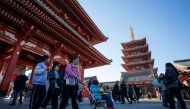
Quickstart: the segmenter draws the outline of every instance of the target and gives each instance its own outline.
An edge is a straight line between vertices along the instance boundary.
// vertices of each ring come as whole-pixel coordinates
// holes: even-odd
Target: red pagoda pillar
[[[0,96],[5,96],[7,92],[11,79],[12,76],[18,60],[19,58],[20,53],[22,48],[20,45],[21,40],[20,38],[17,42],[17,44],[15,44],[14,49],[12,53],[11,58],[10,60],[6,71],[0,86]]]
[[[144,95],[147,95],[147,90],[145,86],[144,87]]]

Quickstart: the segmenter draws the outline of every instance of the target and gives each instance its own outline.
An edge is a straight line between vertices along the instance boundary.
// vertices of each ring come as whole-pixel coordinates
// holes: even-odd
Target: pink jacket
[[[68,64],[65,70],[65,74],[64,79],[66,80],[68,77],[69,76],[74,78],[81,79],[80,75],[78,71],[78,68],[72,63],[70,64]]]

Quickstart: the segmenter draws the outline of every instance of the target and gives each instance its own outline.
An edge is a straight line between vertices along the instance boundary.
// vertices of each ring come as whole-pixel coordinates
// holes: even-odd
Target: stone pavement
[[[127,104],[129,103],[124,104],[116,103],[114,103],[114,105],[115,109],[162,109],[160,108],[165,109],[169,109],[167,108],[166,108],[161,105],[161,101],[156,99],[150,100],[145,100],[147,99],[139,101],[142,103]],[[29,99],[24,99],[23,101],[23,105],[19,105],[18,100],[17,103],[15,106],[11,106],[7,105],[13,100],[10,99],[0,98],[0,109],[28,109],[29,107]],[[79,108],[82,109],[93,109],[94,107],[94,105],[90,105],[89,101],[86,99],[85,98],[83,104],[79,104]],[[187,108],[190,109],[190,101],[186,101]],[[67,108],[68,109],[72,109],[71,104],[70,102],[69,105]],[[51,108],[50,104],[46,109],[51,109]],[[104,109],[103,107],[99,107],[96,109]]]

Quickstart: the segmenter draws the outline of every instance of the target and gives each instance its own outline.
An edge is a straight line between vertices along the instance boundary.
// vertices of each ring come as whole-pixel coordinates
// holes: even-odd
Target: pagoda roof
[[[100,43],[107,40],[108,38],[109,37],[105,37],[105,36],[99,29],[89,16],[77,0],[55,0],[56,3],[68,13],[66,14],[70,14],[68,15],[73,18],[73,20],[77,22],[82,28],[86,33],[87,31],[89,35],[94,37],[98,38],[99,41],[95,43],[91,43],[94,44],[92,45]]]
[[[150,72],[145,72],[147,73],[136,74],[122,75],[121,77],[121,81],[130,82],[141,82],[145,81],[145,82],[154,80],[150,78],[149,79]]]
[[[54,46],[59,42],[59,43],[64,44],[65,48],[69,48],[67,49],[63,49],[66,51],[63,51],[69,54],[69,55],[73,55],[73,53],[80,53],[82,58],[82,56],[84,56],[84,60],[88,59],[98,64],[94,64],[91,66],[86,68],[90,68],[110,64],[112,61],[108,59],[104,56],[96,49],[85,39],[79,34],[75,31],[75,29],[68,25],[59,15],[59,13],[57,13],[41,0],[34,0],[36,1],[30,0],[32,1],[2,1],[0,5],[1,6],[1,10],[4,10],[16,19],[22,19],[19,22],[15,20],[13,20],[1,14],[2,18],[7,20],[10,23],[14,24],[14,26],[20,29],[22,29],[24,24],[29,25],[33,25],[34,27],[34,31],[33,29],[32,34],[36,33],[38,30],[40,33],[37,37],[42,39],[48,43],[49,45]],[[61,4],[64,4],[69,5],[70,6],[66,8],[70,8],[74,10],[72,11],[76,11],[74,8],[81,10],[80,8],[75,5],[77,5],[75,0],[72,0],[70,4],[68,1],[61,2]],[[106,39],[103,35],[103,34],[98,33],[98,28],[94,26],[92,29],[96,32],[94,34],[98,37],[99,37],[101,43],[104,39]],[[89,27],[92,27],[93,22],[89,19],[87,17],[85,22],[83,22],[84,24],[80,24],[82,28],[85,24]],[[43,36],[43,39],[41,34],[44,32],[46,33],[44,37]],[[85,13],[80,12],[81,16]],[[52,40],[47,40],[49,39],[54,39]],[[82,62],[86,62],[87,61],[82,61]],[[59,2],[62,0],[58,0]]]
[[[148,52],[134,55],[122,56],[122,58],[125,62],[125,59],[135,58],[143,56],[151,56],[151,51]]]
[[[123,67],[129,66],[138,65],[149,63],[154,63],[154,59],[150,59],[152,60],[145,61],[133,62],[132,62],[128,64],[122,64]]]
[[[133,48],[127,49],[123,49],[122,52],[128,52],[132,51],[137,50],[148,48],[148,44],[145,45]]]
[[[121,72],[122,75],[135,74],[144,73],[145,72],[149,72],[153,71],[153,72],[157,73],[158,68],[148,68],[150,69],[145,69],[137,70],[133,70],[125,72]]]
[[[133,40],[128,42],[122,43],[120,44],[123,46],[130,45],[136,43],[145,41],[146,44],[146,37],[143,38],[138,40]]]

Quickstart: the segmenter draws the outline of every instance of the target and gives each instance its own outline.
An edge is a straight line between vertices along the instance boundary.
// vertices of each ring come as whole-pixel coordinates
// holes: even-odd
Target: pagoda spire
[[[130,25],[130,34],[131,40],[135,40],[135,39],[132,27],[131,28],[131,23]]]

